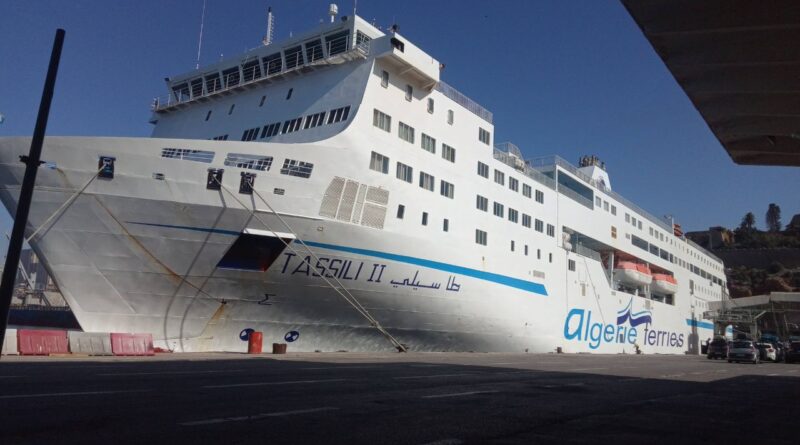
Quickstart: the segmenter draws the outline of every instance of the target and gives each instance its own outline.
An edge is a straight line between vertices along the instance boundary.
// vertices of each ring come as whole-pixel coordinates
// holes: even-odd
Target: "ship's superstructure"
[[[725,298],[723,262],[684,238],[674,224],[653,216],[613,191],[605,165],[595,157],[582,158],[578,168],[555,156],[525,160],[512,143],[494,144],[493,114],[440,80],[440,63],[395,31],[383,32],[358,17],[342,17],[304,34],[168,79],[169,96],[153,101],[153,138],[47,138],[43,158],[50,163],[40,171],[29,227],[30,242],[58,284],[84,331],[152,332],[160,344],[175,350],[244,350],[249,330],[264,331],[266,341],[293,341],[294,350],[383,350],[401,343],[412,350],[547,351],[560,347],[567,351],[684,353],[699,350],[699,341],[712,336],[712,323],[701,318],[709,302]],[[28,144],[27,138],[0,138],[0,171],[3,203],[13,210],[23,169],[16,159]]]

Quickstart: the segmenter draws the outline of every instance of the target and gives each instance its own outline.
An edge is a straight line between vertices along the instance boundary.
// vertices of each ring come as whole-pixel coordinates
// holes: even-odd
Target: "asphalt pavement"
[[[703,443],[798,443],[798,420],[800,416],[800,364],[764,363],[758,365],[729,363],[696,356],[438,353],[380,354],[333,353],[315,354],[289,354],[285,355],[193,354],[166,354],[145,358],[95,357],[1,357],[0,368],[0,444],[91,444],[95,443],[180,444],[425,444],[448,445],[479,443],[519,444],[548,443],[680,444]]]

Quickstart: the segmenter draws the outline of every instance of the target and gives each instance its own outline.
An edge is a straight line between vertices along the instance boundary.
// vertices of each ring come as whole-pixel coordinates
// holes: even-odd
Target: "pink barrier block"
[[[35,330],[21,329],[17,331],[18,343],[18,347],[20,355],[36,355],[65,354],[69,353],[67,337],[67,331],[55,330]]]
[[[150,356],[155,354],[153,343],[152,334],[138,334],[116,333],[111,333],[111,345],[113,354],[120,356]]]

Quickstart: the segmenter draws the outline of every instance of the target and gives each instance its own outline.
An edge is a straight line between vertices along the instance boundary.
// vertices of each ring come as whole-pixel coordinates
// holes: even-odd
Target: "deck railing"
[[[493,123],[493,114],[477,103],[448,84],[443,81],[439,81],[436,85],[435,89],[477,116],[491,124]]]

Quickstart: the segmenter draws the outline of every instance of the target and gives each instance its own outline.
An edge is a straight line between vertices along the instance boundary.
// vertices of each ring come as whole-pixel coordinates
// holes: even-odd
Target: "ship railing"
[[[715,259],[723,264],[723,260],[718,257],[704,248],[700,246],[688,238],[685,238],[688,244],[702,252],[712,258]]]
[[[350,43],[352,39],[350,35],[344,35],[326,42],[327,56],[323,54],[321,46],[306,47],[304,51],[285,53],[283,61],[279,58],[268,61],[263,65],[259,62],[252,64],[244,63],[238,70],[212,78],[202,77],[193,81],[187,80],[185,88],[177,89],[165,95],[154,98],[151,108],[156,112],[182,104],[186,104],[204,98],[209,98],[226,93],[232,90],[257,84],[301,69],[328,64],[335,60],[355,58],[366,58],[370,51],[370,41],[362,41],[351,47]]]
[[[522,159],[499,149],[495,147],[493,154],[495,159],[521,172],[530,178],[551,189],[556,191],[555,181],[551,178],[526,164]]]
[[[672,224],[651,214],[629,200],[615,192],[600,182],[579,171],[576,167],[557,155],[550,156],[532,159],[528,161],[532,167],[542,170],[557,166],[567,171],[586,183],[605,193],[627,207],[632,211],[669,233],[673,233],[673,229]]]
[[[493,114],[489,111],[462,93],[443,81],[440,81],[436,84],[435,89],[443,94],[447,97],[482,119],[491,124],[493,123]]]
[[[584,245],[579,243],[574,245],[574,252],[585,257],[593,259],[601,263],[601,254],[597,251],[584,246]]]

